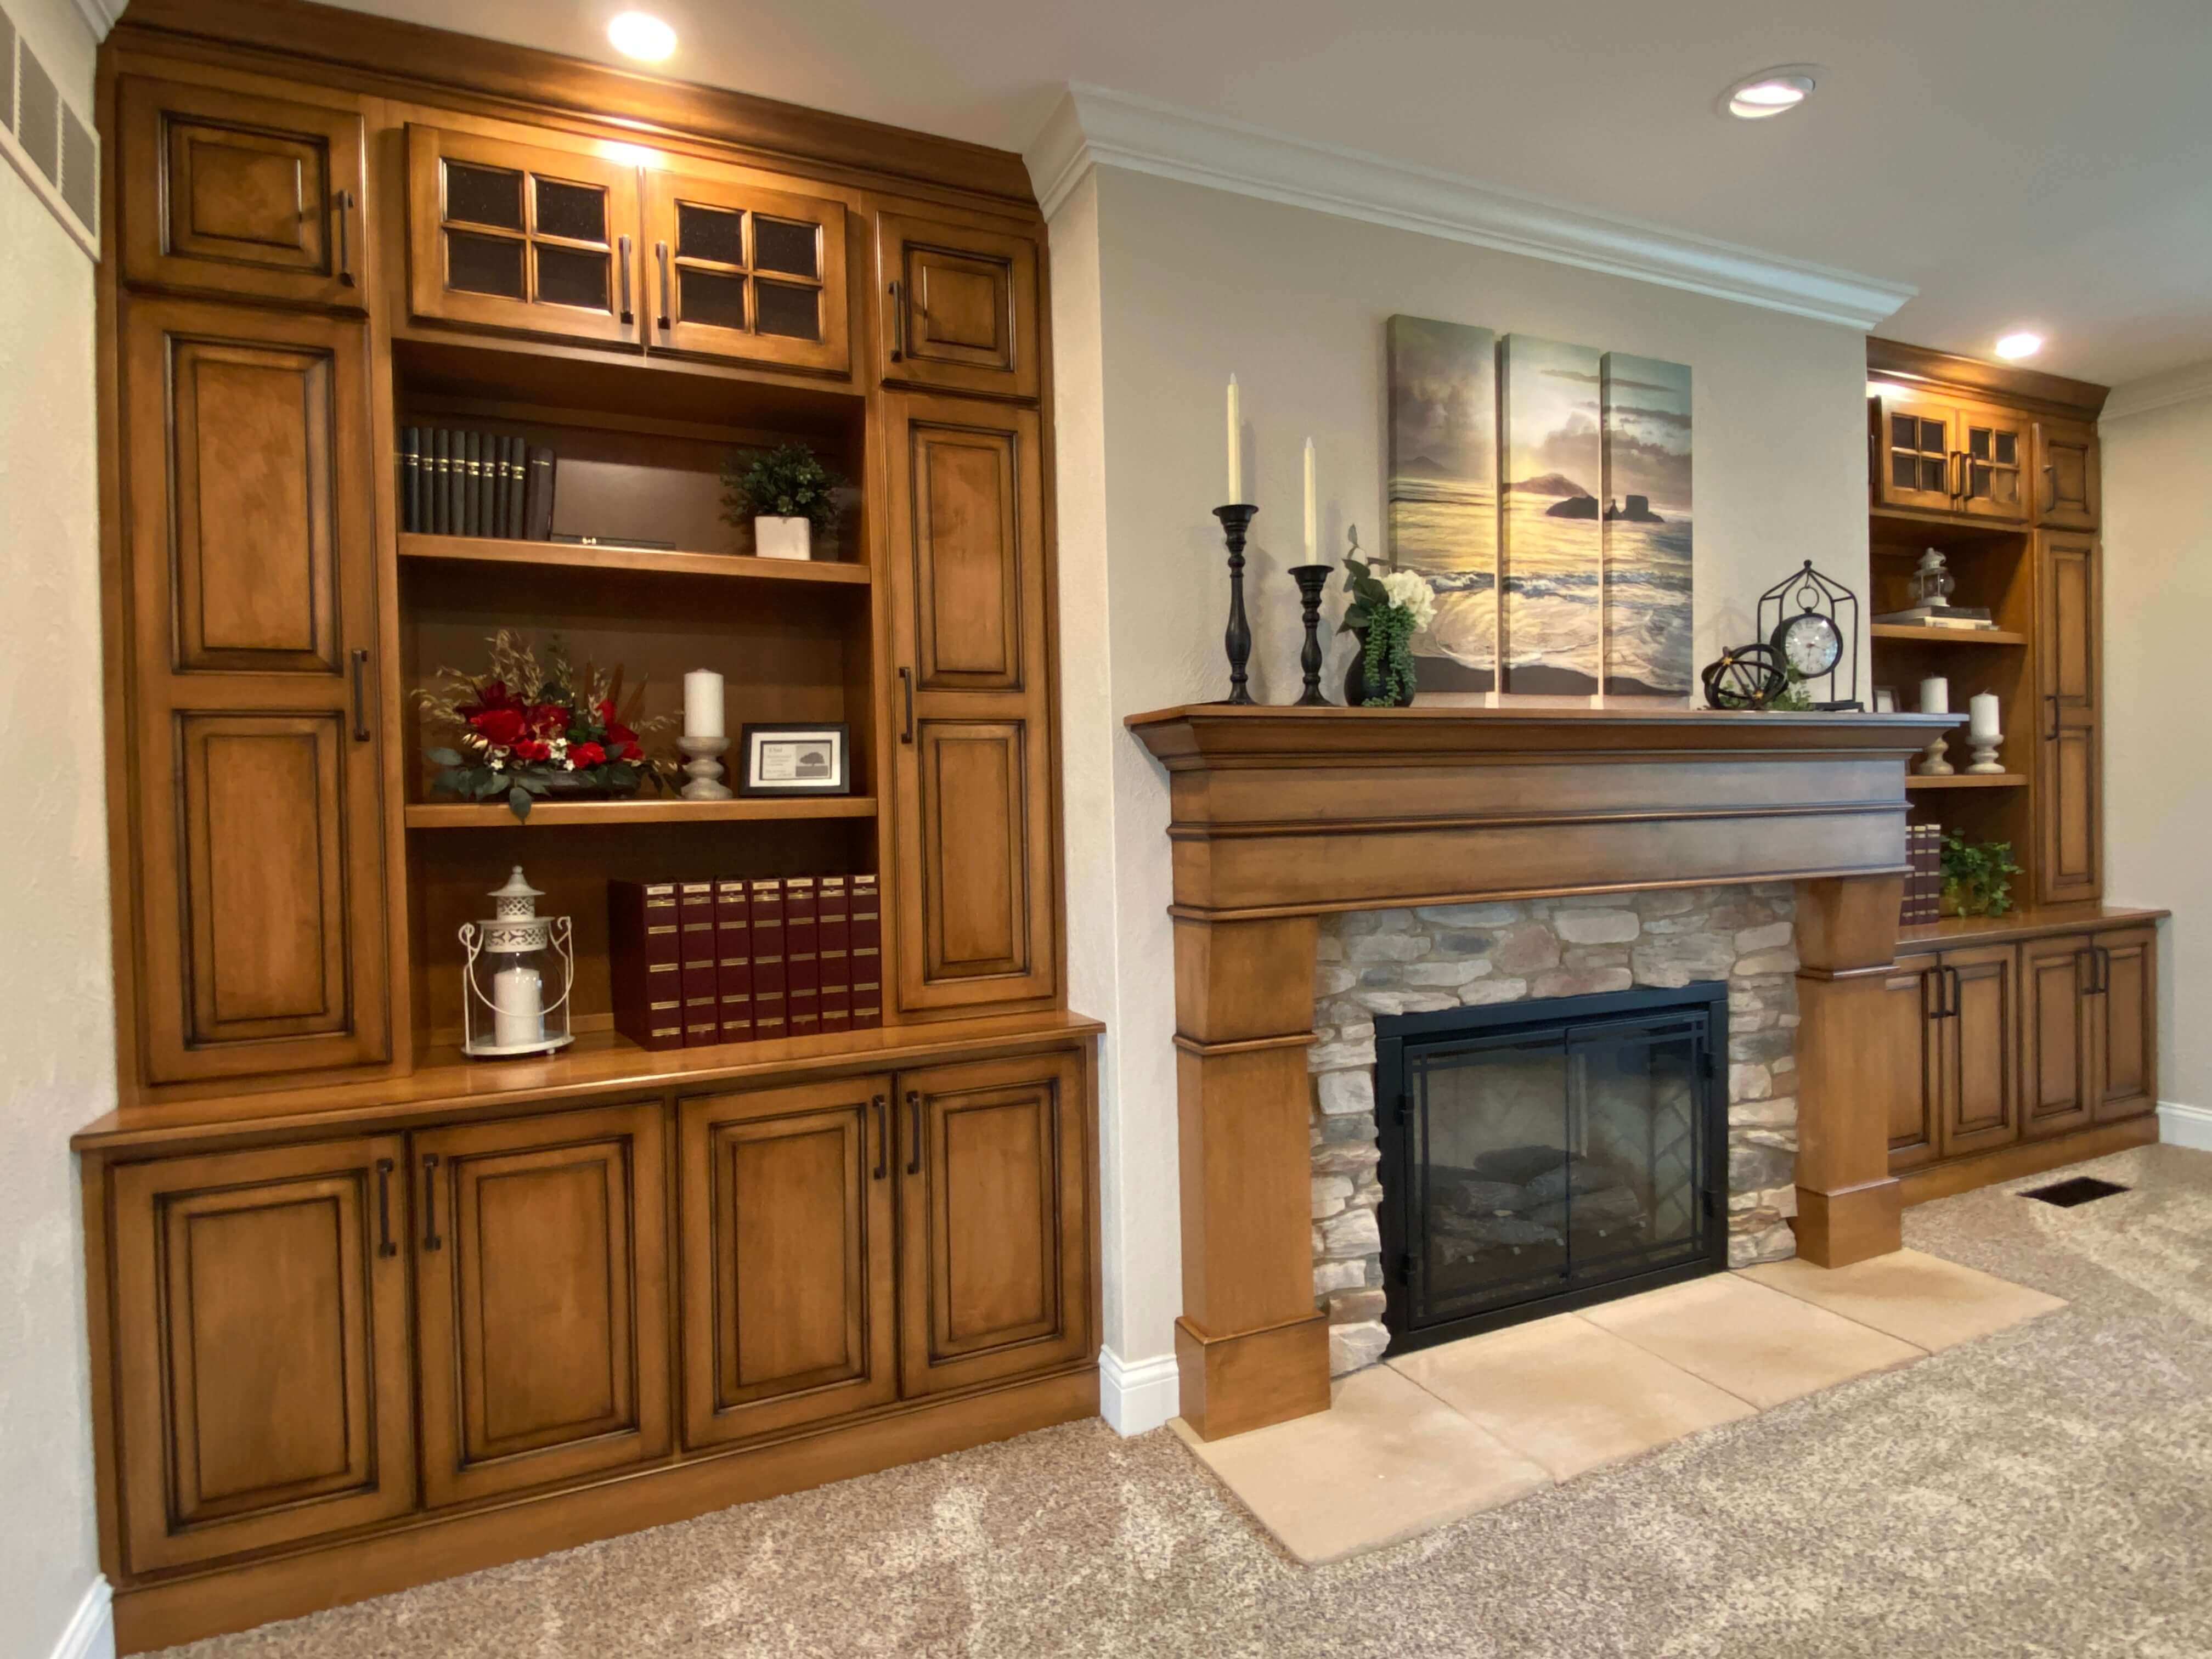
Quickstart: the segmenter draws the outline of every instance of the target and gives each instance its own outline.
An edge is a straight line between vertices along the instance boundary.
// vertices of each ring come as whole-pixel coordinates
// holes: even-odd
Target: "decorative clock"
[[[1808,683],[1825,679],[1826,699],[1814,701],[1812,707],[1821,711],[1856,711],[1863,708],[1857,696],[1859,601],[1854,591],[1821,573],[1808,559],[1799,570],[1766,591],[1757,602],[1758,630],[1786,676]],[[1838,679],[1847,661],[1850,676],[1848,696],[1838,696]]]

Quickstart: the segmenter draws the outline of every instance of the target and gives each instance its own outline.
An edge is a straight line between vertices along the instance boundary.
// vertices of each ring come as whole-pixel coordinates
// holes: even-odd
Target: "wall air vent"
[[[0,149],[42,202],[90,258],[99,258],[98,217],[100,152],[99,138],[86,118],[63,99],[54,80],[11,17],[0,10]]]

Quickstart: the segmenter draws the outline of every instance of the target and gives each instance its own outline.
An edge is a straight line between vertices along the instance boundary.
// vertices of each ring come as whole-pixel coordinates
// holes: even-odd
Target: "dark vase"
[[[1364,628],[1352,630],[1358,647],[1353,654],[1346,672],[1344,690],[1346,707],[1364,707],[1369,694],[1364,669],[1368,630]],[[1409,707],[1413,700],[1413,693],[1408,692],[1393,699],[1392,707]]]

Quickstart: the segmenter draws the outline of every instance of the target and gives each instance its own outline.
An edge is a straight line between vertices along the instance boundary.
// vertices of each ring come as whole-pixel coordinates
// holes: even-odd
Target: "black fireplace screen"
[[[1725,1105],[1720,1079],[1726,1044],[1727,988],[1704,981],[1677,990],[1641,990],[1376,1019],[1386,1319],[1395,1352],[1708,1273],[1725,1267]]]

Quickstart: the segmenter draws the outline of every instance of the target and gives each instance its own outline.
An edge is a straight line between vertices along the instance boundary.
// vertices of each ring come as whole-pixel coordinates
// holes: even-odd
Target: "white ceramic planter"
[[[803,561],[811,559],[811,521],[804,516],[787,517],[762,515],[755,517],[756,550],[760,557]]]

